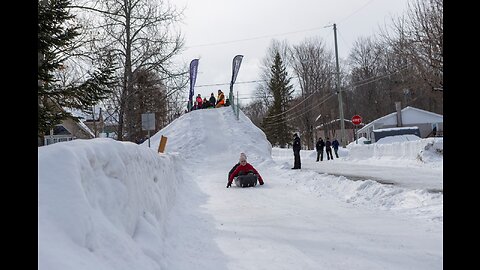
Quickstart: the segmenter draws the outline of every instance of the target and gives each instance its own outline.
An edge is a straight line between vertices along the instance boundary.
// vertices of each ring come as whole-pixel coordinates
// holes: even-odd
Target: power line
[[[184,47],[186,48],[186,49],[198,47],[212,46],[216,45],[220,45],[239,42],[255,40],[280,36],[293,34],[305,32],[312,31],[329,27],[331,25],[327,25],[327,26],[318,27],[289,32],[275,34],[269,35],[260,36],[249,38],[234,40],[219,42],[205,44],[201,44],[189,46]]]
[[[372,2],[375,0],[371,0],[369,1],[359,8],[353,12],[349,15],[340,20],[339,22],[343,22],[345,21],[361,10],[371,3]]]
[[[226,85],[230,85],[230,83],[219,83],[215,84],[207,84],[194,86],[197,87],[206,87],[217,86]],[[244,84],[253,83],[264,82],[268,80],[254,80],[252,81],[236,82],[235,81],[235,85],[240,84]]]
[[[203,44],[199,44],[185,47],[187,49],[199,47],[213,46],[217,45],[221,45],[240,42],[256,40],[261,39],[274,37],[287,35],[300,33],[314,31],[330,27],[333,25],[330,24],[326,25],[312,28],[293,31],[281,33],[253,37],[235,40],[223,41]],[[339,22],[343,22],[345,21],[374,1],[375,0],[370,0],[362,6],[356,10],[339,21]]]
[[[326,96],[319,102],[310,106],[309,108],[302,112],[303,111],[298,111],[301,113],[297,115],[291,115],[286,117],[285,121],[281,120],[282,119],[276,120],[271,120],[266,122],[265,125],[268,126],[275,126],[283,124],[288,121],[291,121],[300,117],[311,111],[316,108],[323,104],[335,95],[332,93],[331,93]],[[294,114],[297,113],[299,112],[295,112]]]
[[[290,111],[292,110],[303,103],[308,99],[313,96],[316,92],[314,92],[312,93],[301,101],[301,102],[297,104],[291,108],[281,113],[276,115],[264,117],[267,118],[272,118],[285,114]]]
[[[382,76],[368,78],[363,80],[364,81],[365,81],[364,83],[360,83],[358,84],[352,85],[350,91],[353,91],[355,88],[369,84],[385,78],[391,76],[404,70],[405,70],[411,66],[411,64],[409,64],[404,66],[399,69],[388,74],[380,75]]]

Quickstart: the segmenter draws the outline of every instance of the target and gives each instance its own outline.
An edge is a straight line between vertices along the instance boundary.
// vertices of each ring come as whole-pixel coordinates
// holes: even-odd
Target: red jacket
[[[197,102],[199,106],[202,106],[203,101],[202,98],[197,96],[196,99]]]
[[[238,176],[239,173],[243,171],[245,173],[243,174],[248,174],[248,173],[250,170],[254,172],[258,177],[260,183],[264,182],[262,178],[256,169],[250,164],[248,162],[244,165],[241,165],[241,164],[238,166],[237,167],[230,176],[229,179],[229,183],[232,183],[234,177],[237,176]]]

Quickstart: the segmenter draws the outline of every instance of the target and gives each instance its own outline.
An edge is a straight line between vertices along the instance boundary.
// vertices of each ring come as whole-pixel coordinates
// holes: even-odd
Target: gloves
[[[227,188],[231,187],[231,183],[229,182],[228,181],[226,188]]]

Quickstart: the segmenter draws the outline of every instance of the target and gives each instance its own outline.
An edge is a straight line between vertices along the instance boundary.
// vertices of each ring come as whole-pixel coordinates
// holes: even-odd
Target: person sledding
[[[259,182],[261,186],[262,184],[263,186],[264,182],[261,176],[258,172],[252,165],[247,162],[247,157],[245,153],[241,153],[240,155],[239,162],[232,169],[229,173],[228,182],[226,187],[230,188],[234,178],[240,175],[246,175],[250,172],[251,172],[257,176]]]

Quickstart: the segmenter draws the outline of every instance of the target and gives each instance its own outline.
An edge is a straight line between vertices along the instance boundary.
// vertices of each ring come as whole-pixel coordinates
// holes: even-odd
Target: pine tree
[[[87,110],[111,93],[110,87],[111,87],[114,68],[112,59],[107,53],[106,57],[102,57],[102,62],[98,64],[99,68],[90,73],[86,80],[79,83],[70,83],[66,85],[60,82],[55,76],[55,72],[61,69],[64,62],[68,59],[70,54],[75,48],[75,39],[80,35],[79,31],[80,27],[72,24],[74,16],[68,13],[69,0],[48,0],[39,2],[38,11],[38,53],[39,57],[38,70],[38,136],[41,137],[52,128],[63,120],[69,118],[77,118],[65,111],[64,108]]]
[[[290,79],[279,53],[277,51],[274,58],[274,62],[271,67],[270,74],[270,80],[267,86],[270,93],[273,97],[273,104],[268,110],[267,116],[264,120],[264,130],[268,139],[272,145],[277,145],[283,148],[291,141],[291,129],[287,124],[287,118],[286,111],[293,92],[293,86],[290,85]]]

